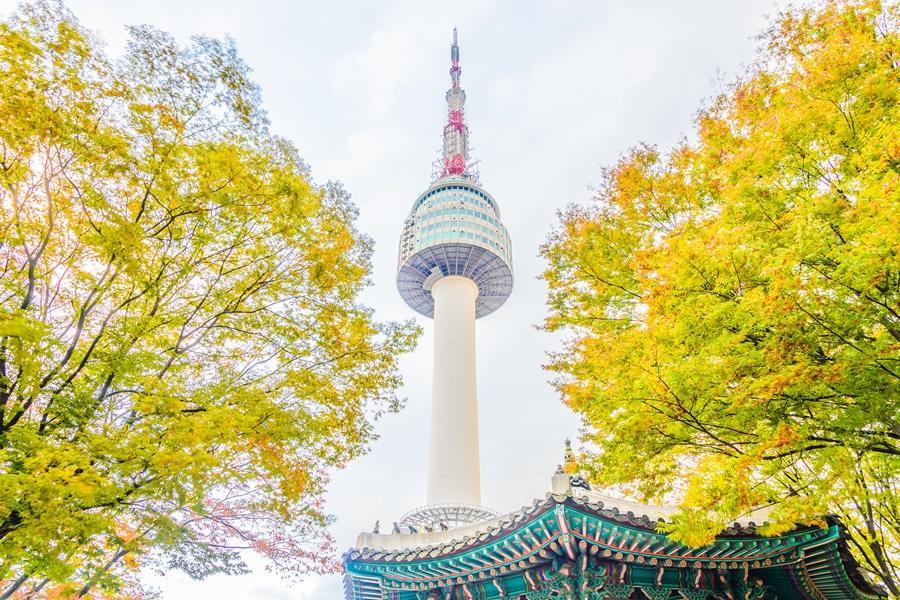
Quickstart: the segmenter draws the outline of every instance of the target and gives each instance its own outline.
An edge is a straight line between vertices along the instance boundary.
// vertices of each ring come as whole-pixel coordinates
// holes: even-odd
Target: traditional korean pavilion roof
[[[571,487],[568,475],[556,474],[551,493],[527,506],[497,519],[444,531],[402,535],[361,534],[357,546],[344,555],[345,589],[347,599],[445,600],[502,598],[595,600],[637,598],[654,600],[722,598],[732,600],[764,599],[857,600],[878,598],[880,593],[866,581],[849,555],[840,524],[831,521],[826,528],[806,527],[775,537],[763,537],[752,520],[736,523],[724,531],[712,545],[692,549],[674,542],[656,531],[656,526],[673,508],[649,507],[608,498],[591,491]]]

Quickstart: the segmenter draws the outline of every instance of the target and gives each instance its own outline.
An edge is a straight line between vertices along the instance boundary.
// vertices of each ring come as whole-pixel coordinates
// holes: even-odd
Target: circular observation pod
[[[418,198],[405,222],[399,248],[397,285],[401,296],[412,309],[427,317],[434,317],[434,301],[430,288],[441,277],[455,275],[469,278],[477,285],[476,318],[490,314],[502,305],[511,294],[513,283],[511,246],[509,235],[501,221],[499,207],[490,195],[466,177],[445,177],[436,182]]]

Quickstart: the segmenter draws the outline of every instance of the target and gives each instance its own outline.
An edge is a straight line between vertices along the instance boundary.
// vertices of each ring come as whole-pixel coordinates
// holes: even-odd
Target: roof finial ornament
[[[571,440],[567,438],[565,440],[564,463],[563,471],[569,476],[569,482],[571,486],[581,488],[586,490],[590,490],[591,486],[585,478],[579,471],[576,459],[572,449]]]

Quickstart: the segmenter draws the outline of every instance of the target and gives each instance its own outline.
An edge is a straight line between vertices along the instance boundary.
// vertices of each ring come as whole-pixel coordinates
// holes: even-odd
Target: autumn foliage
[[[580,462],[598,484],[616,486],[648,500],[677,502],[682,511],[666,528],[674,539],[699,547],[729,524],[759,506],[772,507],[763,533],[778,534],[801,524],[821,524],[825,515],[838,515],[847,529],[850,545],[863,569],[895,595],[900,594],[900,244],[900,146],[898,4],[871,1],[829,2],[783,13],[763,35],[757,63],[697,116],[695,136],[667,152],[644,144],[633,149],[604,174],[594,205],[567,209],[542,251],[549,264],[544,276],[550,289],[547,329],[571,334],[568,343],[549,363],[564,401],[584,418],[586,450]]]
[[[256,551],[283,575],[333,571],[337,564],[322,496],[328,473],[364,451],[372,437],[372,418],[398,408],[396,356],[412,347],[417,331],[411,324],[378,323],[357,298],[369,275],[371,243],[354,228],[355,209],[339,184],[317,185],[291,143],[270,134],[257,89],[231,42],[197,37],[185,48],[164,33],[148,27],[133,28],[125,57],[113,62],[60,4],[40,2],[23,6],[0,27],[0,583],[0,593],[66,597],[92,594],[128,596],[128,575],[144,564],[181,569],[194,576],[245,571],[241,551]]]

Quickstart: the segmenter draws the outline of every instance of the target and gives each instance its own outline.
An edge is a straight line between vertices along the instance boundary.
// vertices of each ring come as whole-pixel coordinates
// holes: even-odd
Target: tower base
[[[498,518],[499,513],[486,507],[458,504],[442,504],[421,507],[411,510],[404,515],[399,523],[402,532],[415,532],[438,531]]]

